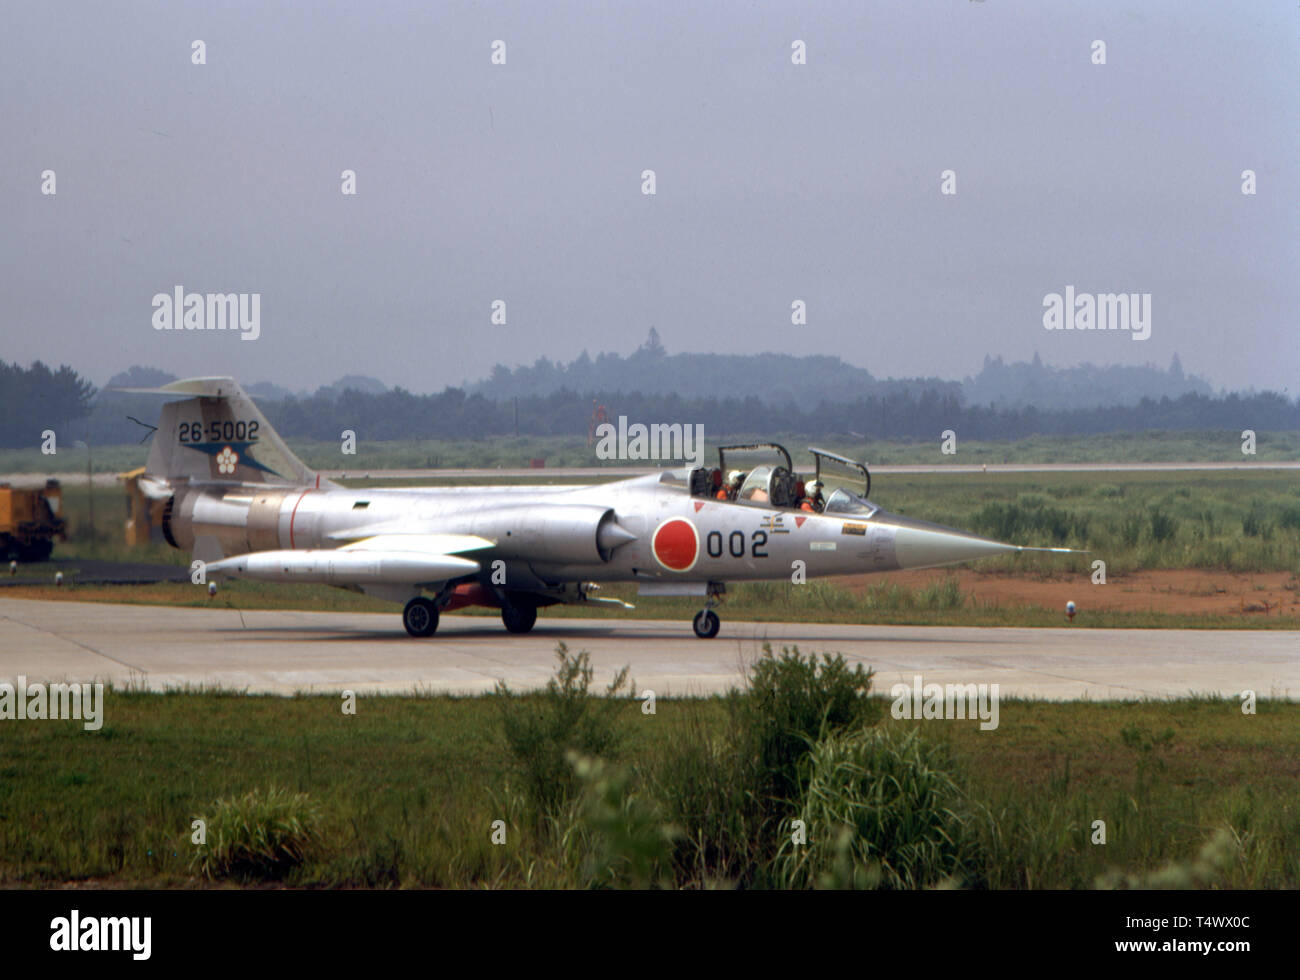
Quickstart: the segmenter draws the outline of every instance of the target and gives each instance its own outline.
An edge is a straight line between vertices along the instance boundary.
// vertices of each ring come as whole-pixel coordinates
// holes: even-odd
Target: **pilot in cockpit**
[[[745,473],[739,470],[732,470],[728,475],[727,483],[717,491],[716,499],[723,501],[734,501],[736,498],[741,486],[744,481]]]
[[[806,485],[804,498],[800,505],[800,509],[805,511],[819,513],[823,510],[825,501],[822,496],[823,484],[819,481],[813,481]]]

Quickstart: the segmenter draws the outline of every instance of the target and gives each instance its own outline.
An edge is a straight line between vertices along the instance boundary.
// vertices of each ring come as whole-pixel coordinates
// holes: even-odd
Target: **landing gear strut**
[[[720,583],[710,583],[705,608],[696,614],[693,621],[693,628],[697,637],[703,639],[711,639],[718,634],[720,627],[720,620],[718,616],[713,610],[719,603],[721,594],[725,591],[725,586]]]
[[[409,635],[416,637],[425,637],[433,635],[437,629],[440,617],[437,605],[433,600],[422,596],[418,596],[409,600],[404,608],[402,616],[403,624]]]

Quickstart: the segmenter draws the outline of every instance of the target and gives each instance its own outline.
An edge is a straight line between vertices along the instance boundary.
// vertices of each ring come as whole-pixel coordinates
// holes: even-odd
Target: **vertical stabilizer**
[[[146,476],[162,480],[216,481],[301,486],[334,486],[294,456],[254,403],[233,379],[226,377],[182,379],[154,389],[127,388],[122,391],[168,395],[193,395],[185,399],[164,404],[146,466]]]

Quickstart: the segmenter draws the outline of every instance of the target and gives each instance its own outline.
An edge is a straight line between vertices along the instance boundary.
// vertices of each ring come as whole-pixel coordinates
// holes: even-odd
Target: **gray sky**
[[[834,353],[881,376],[975,374],[986,354],[1059,363],[1168,363],[1172,354],[1217,386],[1300,391],[1300,92],[1298,4],[918,2],[750,3],[7,3],[0,33],[0,359],[71,364],[98,383],[136,362],[186,375],[220,373],[307,389],[355,372],[424,392],[486,375],[492,365],[635,349],[654,325],[669,351]],[[1080,291],[1152,293],[1152,337],[1139,343],[1123,332],[1049,332],[1042,327],[1043,297],[1071,285]],[[151,298],[180,284],[188,291],[261,293],[261,335],[153,330]],[[793,300],[807,302],[808,327],[790,326]],[[357,171],[357,195],[340,193],[340,171]],[[940,172],[956,171],[957,195],[940,195]],[[494,299],[506,301],[507,325],[488,322]],[[793,40],[807,42],[807,65],[791,64]],[[656,171],[657,194],[641,194],[642,170]],[[1257,173],[1258,194],[1240,193],[1244,169]],[[490,64],[493,40],[506,41],[506,65]],[[56,171],[57,195],[41,194],[41,173]],[[193,40],[206,42],[206,65],[191,64]],[[1093,40],[1106,41],[1106,65],[1092,64]]]

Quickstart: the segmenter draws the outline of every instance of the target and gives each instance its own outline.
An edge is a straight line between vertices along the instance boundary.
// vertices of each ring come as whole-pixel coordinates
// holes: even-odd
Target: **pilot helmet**
[[[728,483],[734,485],[741,483],[744,477],[744,472],[739,470],[731,470],[728,475]]]
[[[807,484],[805,489],[807,497],[815,497],[820,494],[823,488],[823,484],[819,481],[812,481]]]

